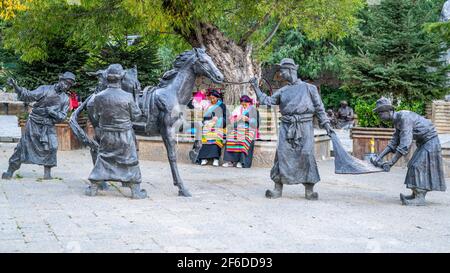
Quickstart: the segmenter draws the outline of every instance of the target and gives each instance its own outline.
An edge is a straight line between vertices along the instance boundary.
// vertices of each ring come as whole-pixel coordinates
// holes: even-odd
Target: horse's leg
[[[162,130],[161,134],[165,145],[170,165],[174,183],[179,189],[179,196],[190,197],[191,195],[185,187],[181,178],[179,174],[177,164],[176,145],[175,128],[174,124],[166,125]]]

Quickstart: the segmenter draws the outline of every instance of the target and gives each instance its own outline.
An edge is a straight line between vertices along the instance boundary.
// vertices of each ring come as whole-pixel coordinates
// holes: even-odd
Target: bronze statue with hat
[[[316,86],[307,83],[298,78],[297,73],[298,68],[293,59],[287,58],[283,58],[278,66],[282,78],[288,81],[288,85],[281,88],[271,96],[264,94],[260,89],[256,78],[252,79],[252,84],[261,105],[279,105],[282,117],[281,118],[277,148],[274,163],[271,172],[271,178],[275,185],[273,190],[266,190],[266,198],[278,198],[282,196],[283,185],[303,184],[305,187],[305,197],[309,200],[318,200],[318,193],[314,191],[315,184],[319,182],[320,178],[314,154],[314,139],[313,116],[317,115],[321,128],[322,126],[330,136],[333,132],[318,91]]]
[[[404,110],[396,112],[389,99],[382,97],[376,103],[376,107],[373,111],[377,113],[382,121],[392,121],[395,129],[393,137],[385,149],[375,158],[370,160],[376,167],[382,167],[387,173],[390,169],[400,158],[408,153],[414,140],[417,148],[412,157],[408,163],[408,168],[405,180],[406,187],[412,190],[412,195],[406,195],[400,194],[400,198],[403,205],[410,205],[421,206],[425,205],[425,196],[430,191],[445,191],[446,187],[443,169],[443,162],[440,142],[435,128],[431,121],[413,112]],[[395,153],[390,161],[383,161],[383,158],[390,153]]]
[[[14,89],[18,96],[19,100],[29,103],[33,103],[31,112],[26,122],[25,129],[19,142],[9,160],[9,166],[7,171],[2,174],[2,179],[11,179],[14,172],[18,170],[22,164],[35,164],[44,166],[44,179],[52,179],[51,174],[51,168],[57,166],[57,156],[58,142],[56,133],[55,124],[66,119],[69,108],[69,96],[66,94],[75,83],[76,79],[75,75],[71,72],[66,72],[59,76],[59,80],[56,84],[39,86],[36,90],[31,91],[19,86],[15,80],[11,78],[6,82]]]
[[[340,102],[340,106],[338,110],[336,115],[337,123],[337,128],[342,129],[349,129],[353,127],[354,121],[354,113],[353,109],[349,106],[347,101],[343,100]]]
[[[122,80],[126,72],[120,64],[112,64],[107,69],[105,73],[107,88],[97,94],[92,100],[93,111],[92,118],[99,130],[99,145],[94,167],[89,177],[91,184],[86,190],[86,194],[90,196],[96,196],[98,191],[103,189],[103,185],[104,181],[111,181],[120,182],[131,189],[131,195],[133,199],[141,199],[147,196],[147,192],[139,187],[142,180],[137,151],[136,139],[133,127],[133,121],[138,120],[141,116],[141,111],[135,101],[132,94],[122,89]]]

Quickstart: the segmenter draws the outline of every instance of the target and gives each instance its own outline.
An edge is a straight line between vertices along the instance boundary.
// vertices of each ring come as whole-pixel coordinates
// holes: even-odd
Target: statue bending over
[[[413,112],[404,110],[396,112],[388,99],[384,98],[380,98],[376,103],[376,107],[373,111],[378,113],[381,120],[394,122],[395,131],[392,139],[384,151],[375,158],[371,160],[374,165],[382,168],[386,171],[390,171],[390,169],[400,158],[408,153],[414,139],[416,141],[417,149],[408,164],[408,169],[405,181],[406,186],[412,190],[412,194],[408,196],[400,194],[400,198],[403,205],[413,205],[420,206],[425,205],[425,197],[428,191],[445,191],[446,187],[443,169],[443,164],[441,152],[441,148],[437,132],[431,121]],[[396,153],[390,161],[384,162],[382,160],[388,153]]]

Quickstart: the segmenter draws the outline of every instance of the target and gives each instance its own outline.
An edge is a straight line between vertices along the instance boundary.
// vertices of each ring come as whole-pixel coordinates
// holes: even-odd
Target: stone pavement
[[[143,186],[149,193],[150,198],[143,200],[131,200],[129,190],[117,187],[94,197],[85,196],[84,192],[91,167],[89,152],[85,150],[58,153],[59,166],[52,173],[57,179],[45,182],[41,180],[43,168],[31,165],[24,165],[16,178],[10,181],[0,180],[0,252],[450,252],[450,196],[448,192],[433,192],[428,195],[429,207],[406,207],[400,205],[399,192],[407,192],[403,184],[406,169],[393,168],[392,172],[354,176],[333,174],[333,161],[318,162],[322,178],[317,187],[320,194],[320,201],[308,201],[303,198],[303,186],[286,186],[283,198],[270,201],[264,197],[265,188],[272,187],[268,168],[230,169],[207,166],[180,165],[181,174],[192,193],[192,198],[178,197],[176,189],[172,184],[168,163],[142,161]],[[0,170],[7,169],[7,161],[15,145],[2,143],[0,147]]]

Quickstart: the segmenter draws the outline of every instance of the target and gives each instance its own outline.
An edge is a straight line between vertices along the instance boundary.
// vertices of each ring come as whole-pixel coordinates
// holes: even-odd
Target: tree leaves
[[[339,39],[348,35],[357,24],[355,13],[363,6],[364,0],[347,0],[335,1],[313,0],[304,1],[270,0],[255,1],[251,0],[83,0],[76,1],[58,0],[35,0],[28,3],[28,12],[20,12],[12,21],[13,25],[10,31],[6,32],[5,46],[13,49],[18,53],[22,55],[22,59],[29,62],[47,58],[46,51],[48,41],[57,36],[69,36],[68,41],[81,45],[87,50],[100,48],[113,36],[135,34],[143,36],[158,34],[178,34],[186,40],[198,31],[205,31],[199,28],[201,22],[216,25],[230,39],[237,43],[254,27],[248,38],[249,42],[260,45],[266,39],[275,25],[280,22],[280,27],[292,27],[300,29],[309,37],[315,39],[324,38]]]

